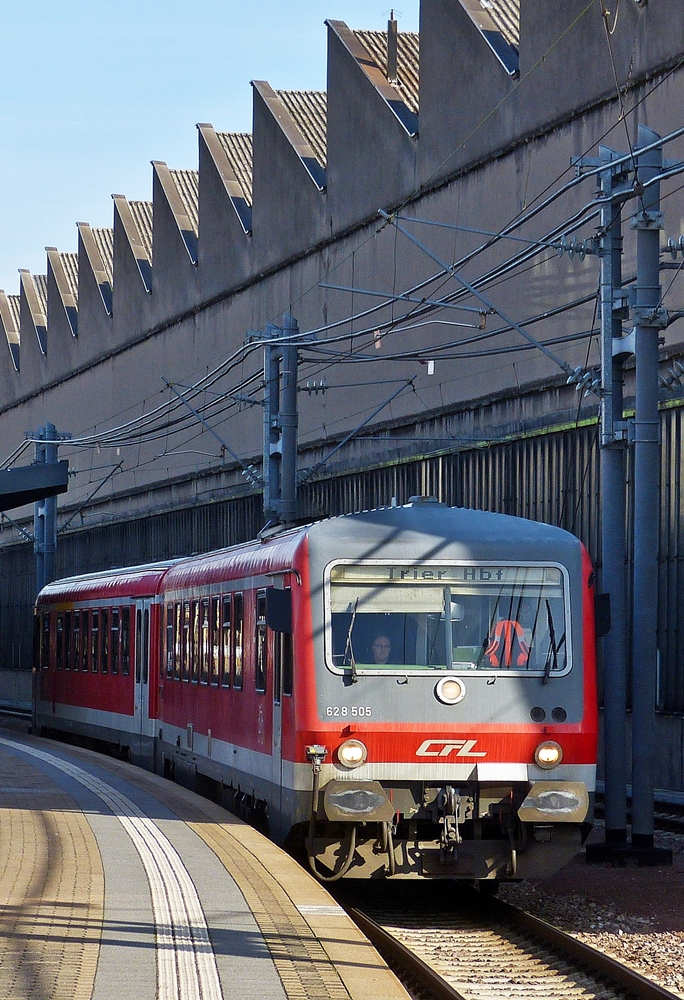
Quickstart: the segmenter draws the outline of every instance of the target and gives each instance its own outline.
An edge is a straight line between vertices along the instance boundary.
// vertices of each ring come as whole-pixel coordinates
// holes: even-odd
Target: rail
[[[463,895],[463,903],[472,911],[474,928],[481,917],[495,925],[503,925],[530,940],[529,946],[524,939],[521,947],[532,952],[539,941],[570,965],[575,972],[588,972],[599,979],[603,985],[597,987],[597,995],[608,996],[605,990],[606,983],[620,998],[629,995],[637,996],[642,1000],[675,1000],[676,995],[617,960],[582,942],[573,936],[534,916],[504,901],[488,897],[484,899],[473,889],[471,894]],[[399,970],[438,1000],[471,1000],[479,994],[475,982],[465,995],[453,986],[411,947],[400,940],[380,922],[356,907],[347,905],[347,911],[362,931],[394,968]],[[426,918],[425,934],[431,934],[429,918]]]

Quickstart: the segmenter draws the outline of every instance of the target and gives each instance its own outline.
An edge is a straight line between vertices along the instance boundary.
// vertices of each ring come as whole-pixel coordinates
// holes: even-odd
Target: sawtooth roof
[[[326,92],[310,91],[277,91],[278,96],[285,106],[302,135],[309,144],[321,166],[325,167],[327,158],[327,96]]]
[[[6,297],[14,325],[14,330],[19,331],[20,327],[20,295],[7,295]]]
[[[113,281],[113,251],[114,233],[112,228],[93,228],[91,231],[95,243],[101,256],[105,272],[110,283]]]
[[[176,169],[170,171],[175,182],[185,211],[193,226],[194,232],[198,235],[199,209],[199,174],[197,170]]]
[[[152,252],[153,238],[152,234],[153,218],[153,206],[152,202],[138,201],[132,201],[128,203],[141,240],[150,260],[152,259]]]
[[[59,255],[70,291],[76,301],[78,298],[78,254],[71,252],[59,253]]]
[[[397,37],[397,68],[398,80],[394,85],[411,111],[418,114],[419,108],[419,33],[400,32]],[[378,31],[356,30],[352,33],[362,43],[384,75],[387,76],[387,32]]]
[[[520,36],[520,0],[479,0],[480,6],[489,13],[492,20],[507,42],[517,50],[519,46]]]
[[[230,133],[216,132],[217,136],[226,154],[231,166],[240,185],[246,202],[252,206],[252,167],[253,145],[252,135],[248,133]]]
[[[47,315],[47,275],[32,275],[40,307],[44,315]]]

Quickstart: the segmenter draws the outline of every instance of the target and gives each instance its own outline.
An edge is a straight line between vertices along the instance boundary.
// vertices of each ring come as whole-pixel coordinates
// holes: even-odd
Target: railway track
[[[500,900],[483,898],[474,890],[433,886],[431,896],[423,886],[404,886],[389,894],[375,890],[372,899],[366,886],[361,893],[344,893],[348,900],[354,899],[359,905],[347,905],[348,911],[417,998],[435,1000],[526,1000],[530,997],[548,1000],[672,1000],[675,995],[617,961],[539,919]]]
[[[656,830],[665,830],[677,833],[684,834],[684,812],[664,809],[661,803],[661,807],[654,812],[654,825]],[[602,803],[597,803],[595,809],[595,818],[602,820],[605,818],[605,810]],[[631,809],[627,810],[627,825],[631,824]]]

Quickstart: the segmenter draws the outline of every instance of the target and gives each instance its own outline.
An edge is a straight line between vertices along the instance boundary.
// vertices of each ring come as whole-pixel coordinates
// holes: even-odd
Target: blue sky
[[[135,199],[151,198],[151,159],[160,159],[175,167],[197,168],[196,122],[210,122],[223,131],[251,131],[251,79],[266,79],[277,87],[291,89],[325,89],[326,46],[325,18],[344,20],[353,28],[385,28],[389,9],[382,0],[251,0],[24,0],[20,3],[2,3],[3,58],[0,62],[0,287],[12,294],[18,292],[18,267],[45,273],[45,245],[75,251],[77,244],[76,221],[107,227],[112,224],[111,192]],[[419,0],[401,0],[399,30],[418,30]]]

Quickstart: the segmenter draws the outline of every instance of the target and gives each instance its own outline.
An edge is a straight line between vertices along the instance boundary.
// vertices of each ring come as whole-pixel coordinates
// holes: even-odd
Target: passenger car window
[[[130,676],[130,607],[124,606],[121,612],[121,633],[120,637],[121,659],[121,672],[123,676]]]
[[[120,613],[119,608],[113,608],[111,612],[111,640],[110,644],[111,670],[112,675],[118,674],[119,668],[119,659],[120,651],[119,647],[120,631],[119,627]]]
[[[232,621],[232,601],[230,595],[225,595],[222,600],[221,647],[222,666],[221,683],[223,687],[230,687],[233,662],[233,653],[231,625]]]
[[[233,625],[232,634],[233,642],[232,647],[233,669],[233,683],[235,689],[241,690],[243,685],[243,642],[244,620],[244,602],[242,593],[237,593],[233,595]]]
[[[257,591],[256,600],[255,633],[256,659],[255,664],[255,690],[261,693],[266,690],[267,672],[267,637],[266,614],[266,591]]]

